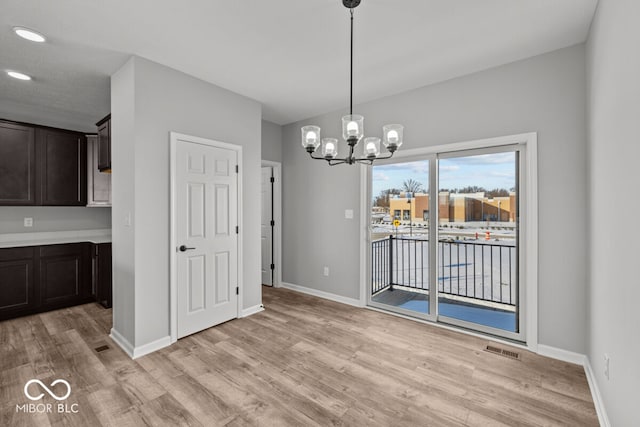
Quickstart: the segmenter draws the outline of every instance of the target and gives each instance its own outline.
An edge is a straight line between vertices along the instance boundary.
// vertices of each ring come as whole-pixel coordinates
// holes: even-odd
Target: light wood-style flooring
[[[583,368],[522,351],[520,361],[483,351],[489,341],[365,309],[360,309],[285,290],[264,287],[263,292],[265,311],[247,318],[234,320],[180,340],[176,344],[133,361],[110,340],[111,312],[93,304],[0,322],[0,426],[195,426],[317,426],[338,425],[353,426],[598,426],[597,418]],[[47,385],[59,377],[70,382],[73,391],[65,404],[77,404],[78,413],[16,413],[16,404],[30,403],[23,393],[25,383],[35,377]],[[39,403],[58,403],[47,395]],[[38,385],[31,385],[32,394],[38,394]],[[97,353],[96,348],[106,345],[110,348]]]

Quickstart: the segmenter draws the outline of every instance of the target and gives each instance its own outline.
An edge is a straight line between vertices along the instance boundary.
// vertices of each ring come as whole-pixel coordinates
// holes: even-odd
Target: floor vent
[[[520,360],[520,353],[510,350],[503,349],[494,345],[488,344],[485,349],[485,351],[500,355],[506,357],[516,360]]]
[[[95,348],[95,351],[99,353],[100,352],[102,352],[109,349],[110,347],[108,345],[105,345]]]

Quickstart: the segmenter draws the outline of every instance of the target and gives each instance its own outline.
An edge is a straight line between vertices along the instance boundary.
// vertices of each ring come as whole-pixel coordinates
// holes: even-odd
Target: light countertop
[[[111,242],[111,229],[98,229],[96,230],[79,230],[67,231],[45,232],[22,233],[0,234],[0,248],[22,247],[83,242],[87,242],[97,244]]]

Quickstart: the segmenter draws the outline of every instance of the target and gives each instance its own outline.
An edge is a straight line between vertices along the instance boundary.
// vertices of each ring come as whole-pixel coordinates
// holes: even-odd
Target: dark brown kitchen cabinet
[[[0,121],[0,205],[36,205],[36,168],[35,131],[34,127]]]
[[[110,308],[112,305],[112,247],[111,243],[93,244],[93,279],[94,289],[96,297],[96,301],[106,308]]]
[[[50,129],[37,129],[36,133],[38,158],[38,171],[40,175],[40,204],[50,206],[85,206],[87,202],[87,157],[86,136],[77,133]]]
[[[87,154],[86,137],[82,133],[28,124],[0,120],[0,205],[20,206],[26,205],[69,206],[85,206],[87,201]]]
[[[90,258],[89,254],[91,243],[72,243],[66,244],[40,246],[39,253],[39,305],[41,310],[60,308],[92,301]]]
[[[111,116],[107,114],[107,116],[95,124],[98,128],[98,169],[103,172],[111,172]]]
[[[12,248],[0,249],[0,320],[13,317],[17,317],[21,315],[28,314],[34,310],[36,306],[35,289],[35,249],[32,247],[22,247],[20,248]]]

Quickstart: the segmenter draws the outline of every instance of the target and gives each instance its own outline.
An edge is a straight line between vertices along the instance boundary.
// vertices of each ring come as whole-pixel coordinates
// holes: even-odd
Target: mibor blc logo
[[[44,398],[45,392],[51,397],[59,402],[67,399],[71,393],[71,386],[65,379],[57,379],[48,386],[38,379],[31,379],[24,385],[24,393],[27,398],[32,401],[38,401]],[[69,404],[63,403],[26,403],[16,405],[16,412],[31,413],[78,413],[78,403]],[[59,384],[65,385],[63,390],[63,387],[56,387],[57,392],[63,394],[56,394],[52,388]],[[39,394],[34,392],[35,386],[29,387],[35,383],[38,387]]]

